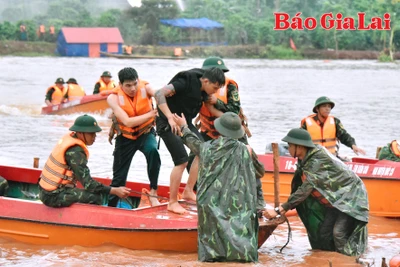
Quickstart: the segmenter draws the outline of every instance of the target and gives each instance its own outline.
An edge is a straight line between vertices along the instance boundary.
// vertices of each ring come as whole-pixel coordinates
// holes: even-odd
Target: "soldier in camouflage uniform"
[[[317,99],[314,106],[313,111],[315,114],[303,119],[301,123],[301,128],[310,131],[310,124],[314,122],[322,129],[324,129],[324,125],[330,123],[329,118],[333,118],[335,126],[335,135],[334,146],[333,144],[330,150],[327,138],[324,136],[321,137],[326,140],[323,140],[318,142],[316,137],[311,133],[312,138],[315,144],[319,144],[328,148],[333,154],[338,155],[338,149],[339,145],[337,141],[338,140],[345,145],[353,150],[357,155],[359,154],[366,155],[365,151],[357,146],[354,138],[345,130],[343,125],[338,118],[329,115],[331,111],[334,107],[335,103],[326,96],[322,96]]]
[[[258,260],[257,244],[258,236],[257,199],[257,180],[263,176],[265,171],[263,165],[258,161],[256,153],[248,146],[237,140],[245,135],[239,116],[231,112],[227,112],[215,120],[215,127],[221,135],[219,138],[204,142],[191,132],[186,123],[186,119],[174,114],[175,121],[181,128],[183,141],[199,158],[199,168],[197,198],[198,220],[198,256],[200,261],[223,261],[254,262]]]
[[[392,142],[388,144],[380,150],[378,158],[379,160],[383,160],[383,159],[392,161],[396,162],[400,162],[400,144],[397,140],[393,140]]]
[[[8,189],[8,184],[7,180],[0,176],[0,196],[5,196],[6,193]]]
[[[67,207],[76,202],[102,205],[104,197],[108,197],[109,194],[116,195],[121,198],[126,198],[131,191],[125,187],[112,187],[101,184],[92,178],[87,164],[88,160],[88,151],[86,147],[94,143],[96,136],[96,132],[102,131],[94,118],[88,115],[84,115],[77,118],[73,126],[69,129],[72,133],[65,135],[57,144],[50,156],[42,172],[39,183],[40,187],[39,197],[44,204],[51,207]],[[76,188],[76,182],[82,183],[83,189]],[[61,155],[63,150],[66,150],[65,154]]]
[[[272,218],[291,209],[296,208],[299,215],[307,230],[310,243],[312,248],[330,251],[334,251],[351,256],[362,254],[367,246],[367,226],[369,215],[369,208],[367,192],[362,180],[341,161],[334,156],[324,147],[313,144],[310,134],[303,129],[291,129],[282,140],[289,143],[289,153],[300,160],[292,182],[292,192],[287,201],[276,208],[265,212],[266,218]]]

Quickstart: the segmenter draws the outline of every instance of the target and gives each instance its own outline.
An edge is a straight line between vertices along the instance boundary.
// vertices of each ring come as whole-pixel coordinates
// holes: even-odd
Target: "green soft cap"
[[[229,70],[225,65],[223,60],[219,57],[208,57],[203,63],[202,69],[209,69],[215,67],[220,69],[224,72],[228,72]]]
[[[74,125],[69,128],[70,131],[76,132],[89,133],[93,133],[102,131],[103,130],[99,127],[97,122],[95,118],[86,114],[81,116],[80,116],[75,120]]]

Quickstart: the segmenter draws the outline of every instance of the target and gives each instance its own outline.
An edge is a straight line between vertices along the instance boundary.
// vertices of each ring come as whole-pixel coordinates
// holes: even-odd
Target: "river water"
[[[376,148],[400,137],[398,127],[400,120],[398,113],[400,98],[398,81],[400,65],[389,63],[378,63],[374,61],[297,61],[228,59],[224,61],[231,70],[228,75],[239,83],[241,101],[253,135],[249,142],[258,154],[264,153],[267,144],[281,139],[291,128],[298,127],[302,118],[311,114],[315,99],[323,95],[329,96],[337,104],[331,113],[340,119],[349,133],[356,139],[358,146],[365,149],[368,157],[375,157]],[[35,156],[41,159],[38,167],[42,168],[55,143],[68,129],[79,114],[58,116],[40,115],[46,89],[59,77],[66,79],[73,77],[85,88],[87,94],[91,94],[95,83],[103,71],[109,70],[117,81],[117,71],[124,67],[134,67],[142,78],[148,81],[157,89],[164,85],[179,71],[201,66],[203,59],[192,59],[181,61],[159,60],[139,60],[103,58],[71,58],[43,57],[39,58],[3,57],[0,61],[0,79],[3,83],[0,93],[0,122],[2,126],[0,133],[1,147],[0,164],[27,167],[31,167]],[[103,246],[98,248],[33,246],[0,239],[0,266],[208,266],[196,261],[197,254],[185,254],[148,251],[133,251],[113,246]],[[356,266],[354,258],[335,253],[311,251],[303,226],[297,218],[291,218],[294,238],[281,255],[277,250],[286,242],[287,226],[280,226],[260,250],[260,262],[255,266],[329,266],[329,261],[335,266]],[[400,220],[372,218],[369,224],[369,250],[363,257],[379,266],[383,257],[389,258],[400,253]],[[107,141],[110,122],[107,116],[94,115],[103,129],[93,146],[89,147],[91,155],[89,162],[92,175],[111,177],[113,147]],[[146,182],[146,162],[140,151],[134,158],[128,180]],[[169,173],[173,164],[162,141],[160,151],[162,162],[159,183],[168,185]],[[342,155],[354,156],[350,149],[342,145],[340,151]]]

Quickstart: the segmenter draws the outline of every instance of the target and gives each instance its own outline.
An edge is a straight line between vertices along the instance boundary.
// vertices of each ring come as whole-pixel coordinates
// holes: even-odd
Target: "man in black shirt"
[[[171,172],[170,179],[170,200],[168,206],[168,210],[181,214],[187,212],[178,202],[177,196],[179,187],[183,173],[188,161],[188,156],[183,143],[180,137],[181,130],[172,117],[174,113],[179,115],[184,114],[188,128],[201,138],[201,136],[192,122],[198,113],[203,103],[208,96],[213,94],[225,84],[225,77],[223,71],[217,68],[213,68],[206,70],[196,69],[180,72],[172,78],[169,84],[160,89],[154,94],[157,101],[159,115],[156,119],[157,132],[163,140],[174,162],[175,166]],[[197,200],[193,191],[196,175],[189,174],[189,178],[182,196],[186,199],[193,200]],[[198,159],[194,161],[190,172],[197,172],[198,166]]]

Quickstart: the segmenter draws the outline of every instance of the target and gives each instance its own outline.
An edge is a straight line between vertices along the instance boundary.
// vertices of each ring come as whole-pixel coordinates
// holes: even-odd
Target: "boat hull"
[[[42,109],[41,114],[48,115],[63,115],[77,113],[94,113],[103,115],[109,108],[107,101],[107,95],[89,95],[91,96],[86,96],[81,99],[68,102],[62,104],[44,107]]]
[[[400,217],[400,163],[367,159],[364,160],[355,158],[355,162],[344,162],[363,180],[368,193],[370,215],[385,217]],[[296,160],[289,157],[280,157],[279,170],[279,197],[280,203],[286,202],[291,192],[291,183],[295,168]],[[270,203],[274,201],[274,183],[272,154],[259,155],[260,161],[264,164],[266,171],[264,176],[261,181],[265,200]]]

